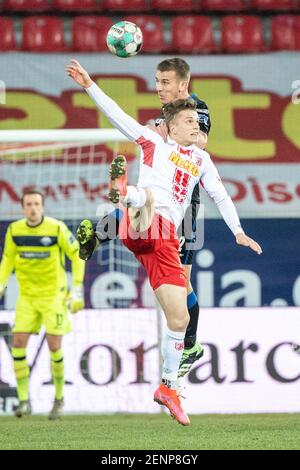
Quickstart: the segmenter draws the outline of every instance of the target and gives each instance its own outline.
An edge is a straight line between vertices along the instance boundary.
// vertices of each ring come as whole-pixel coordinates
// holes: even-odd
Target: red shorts
[[[151,286],[154,290],[164,284],[169,284],[182,287],[186,287],[186,276],[180,260],[178,249],[179,249],[179,243],[174,225],[170,222],[159,215],[154,213],[152,223],[148,230],[144,232],[136,232],[130,224],[130,220],[127,209],[125,210],[119,228],[119,236],[123,243],[136,257],[144,267],[148,275]]]

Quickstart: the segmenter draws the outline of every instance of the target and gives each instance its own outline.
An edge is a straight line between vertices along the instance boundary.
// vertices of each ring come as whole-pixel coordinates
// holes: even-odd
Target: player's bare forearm
[[[89,88],[92,84],[93,82],[88,73],[80,64],[79,62],[74,59],[72,59],[70,63],[66,68],[67,73],[76,83],[84,88]]]
[[[247,247],[254,251],[259,255],[262,253],[262,249],[260,245],[254,240],[247,236],[247,235],[243,233],[240,233],[236,234],[236,240],[237,244]]]

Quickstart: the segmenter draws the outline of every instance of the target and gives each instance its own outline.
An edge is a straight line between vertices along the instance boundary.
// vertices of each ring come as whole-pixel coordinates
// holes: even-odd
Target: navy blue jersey
[[[200,130],[204,132],[208,135],[210,131],[211,126],[210,115],[209,110],[205,102],[199,99],[196,94],[193,93],[189,96],[196,102],[197,106],[197,111],[199,119],[199,124]]]

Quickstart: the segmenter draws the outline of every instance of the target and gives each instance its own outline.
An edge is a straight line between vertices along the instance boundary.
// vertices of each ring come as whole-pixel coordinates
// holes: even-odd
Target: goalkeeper
[[[12,355],[19,403],[14,415],[20,417],[31,414],[31,406],[29,398],[29,379],[30,371],[26,356],[26,348],[30,334],[38,334],[43,323],[45,327],[47,341],[50,352],[52,377],[55,388],[55,400],[48,419],[55,419],[61,416],[63,409],[64,364],[62,348],[62,336],[71,331],[71,324],[69,310],[74,313],[84,308],[83,289],[83,283],[85,263],[78,256],[79,249],[77,241],[64,223],[56,219],[44,216],[44,197],[39,191],[28,191],[23,194],[21,202],[25,218],[21,219],[10,224],[7,230],[2,260],[0,266],[0,297],[2,296],[12,271],[15,270],[19,288],[19,295],[16,305],[16,313],[13,331]],[[65,254],[72,262],[72,290],[68,293],[65,265]]]

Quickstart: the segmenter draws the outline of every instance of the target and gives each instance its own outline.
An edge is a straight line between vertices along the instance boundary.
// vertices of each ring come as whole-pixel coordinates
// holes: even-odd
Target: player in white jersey
[[[143,264],[148,274],[150,283],[165,314],[167,322],[167,328],[162,348],[164,360],[161,385],[154,394],[154,400],[168,407],[172,415],[183,425],[189,425],[189,418],[183,411],[177,392],[179,363],[184,345],[183,341],[189,318],[186,303],[186,278],[178,254],[178,240],[176,231],[190,202],[194,187],[201,182],[206,190],[216,203],[224,219],[236,237],[237,243],[249,247],[260,255],[261,247],[243,232],[234,206],[224,187],[208,153],[196,147],[199,135],[198,116],[195,103],[189,100],[179,100],[166,106],[164,110],[165,121],[169,130],[169,137],[166,143],[159,134],[146,127],[141,125],[127,114],[92,81],[88,74],[77,61],[73,60],[67,68],[67,72],[78,84],[82,86],[115,127],[141,147],[140,174],[137,187],[127,185],[123,173],[125,161],[118,157],[112,165],[112,187],[111,196],[118,194],[124,205],[129,207],[122,219],[119,232],[124,245],[128,247]]]

